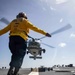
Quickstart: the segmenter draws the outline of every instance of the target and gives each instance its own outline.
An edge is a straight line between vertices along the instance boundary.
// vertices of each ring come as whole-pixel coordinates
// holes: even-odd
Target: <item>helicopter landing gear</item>
[[[44,54],[46,51],[47,50],[43,49],[40,51],[39,52],[40,57],[42,54],[42,50]]]
[[[29,53],[27,50],[27,55]]]
[[[45,51],[47,50],[43,49],[43,53],[47,52]]]
[[[34,60],[38,59],[42,59],[42,57],[40,56],[29,56],[29,58],[33,58]]]
[[[40,57],[42,54],[41,50],[39,53]]]

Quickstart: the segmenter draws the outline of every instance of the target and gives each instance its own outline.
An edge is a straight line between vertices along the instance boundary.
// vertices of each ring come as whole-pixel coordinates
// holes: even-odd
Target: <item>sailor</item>
[[[9,25],[8,25],[4,28],[0,30],[0,36],[4,34],[9,31],[9,49],[11,53],[12,54],[10,63],[9,64],[10,67],[8,72],[7,75],[12,75],[10,74],[14,75],[18,75],[17,74],[22,65],[23,61],[26,51],[27,46],[27,42],[26,42],[28,38],[27,34],[29,33],[30,29],[34,31],[42,34],[46,36],[51,37],[51,35],[50,34],[46,32],[41,29],[40,29],[32,24],[27,18],[26,14],[24,12],[20,12],[16,17],[16,19],[12,20]],[[13,70],[14,68],[14,72]]]

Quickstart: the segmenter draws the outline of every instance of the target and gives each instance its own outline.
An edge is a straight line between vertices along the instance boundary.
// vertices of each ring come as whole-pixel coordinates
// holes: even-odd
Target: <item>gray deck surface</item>
[[[39,75],[75,75],[74,73],[75,73],[74,71],[75,71],[75,68],[68,68],[68,69],[59,69],[59,70],[58,69],[53,71],[45,71],[45,72],[40,72],[38,73]],[[33,74],[30,74],[31,72],[30,69],[20,69],[19,73],[20,75],[33,75]],[[7,75],[8,69],[0,69],[0,75]],[[65,72],[62,72],[62,71],[65,71]],[[66,71],[68,71],[67,73]],[[67,70],[65,71],[65,70]],[[72,72],[73,71],[73,72]],[[35,75],[35,74],[34,74]]]
[[[22,69],[18,72],[20,73],[18,74],[27,75],[31,72],[30,69]],[[8,69],[0,69],[0,75],[7,75]]]

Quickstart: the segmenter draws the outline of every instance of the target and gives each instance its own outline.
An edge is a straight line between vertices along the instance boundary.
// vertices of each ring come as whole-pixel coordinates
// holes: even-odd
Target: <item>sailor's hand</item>
[[[47,33],[46,34],[47,37],[51,37],[51,34]]]

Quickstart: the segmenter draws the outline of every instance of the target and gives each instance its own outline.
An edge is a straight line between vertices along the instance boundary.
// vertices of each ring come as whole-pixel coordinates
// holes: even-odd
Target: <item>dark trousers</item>
[[[13,67],[20,68],[23,62],[24,57],[26,52],[27,43],[24,39],[19,36],[10,36],[9,39],[9,48],[12,54],[11,59],[11,61],[9,65],[11,66],[9,67]]]

